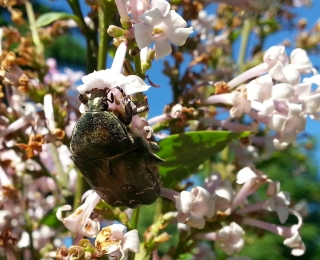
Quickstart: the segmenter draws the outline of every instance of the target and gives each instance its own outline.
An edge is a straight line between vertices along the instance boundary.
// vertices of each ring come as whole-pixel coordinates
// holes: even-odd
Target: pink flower
[[[249,167],[245,167],[239,171],[237,175],[237,181],[235,181],[239,184],[243,184],[243,185],[237,194],[232,203],[232,208],[233,210],[243,203],[247,198],[249,196],[255,192],[258,188],[260,186],[270,180],[269,180],[267,175],[260,171],[256,169]]]
[[[303,255],[306,249],[305,245],[303,242],[299,233],[299,226],[297,225],[295,225],[291,227],[292,236],[285,239],[283,243],[285,245],[291,248],[292,248],[291,254],[295,256],[299,256]]]
[[[292,248],[291,254],[296,256],[300,256],[304,254],[306,248],[301,238],[299,231],[303,223],[303,221],[301,215],[297,212],[291,209],[291,213],[295,215],[298,219],[298,224],[294,225],[290,227],[281,226],[261,221],[256,219],[250,218],[243,218],[242,223],[247,225],[252,226],[266,230],[272,232],[281,236],[285,237],[284,244],[289,247]]]
[[[228,226],[224,226],[216,235],[216,240],[223,251],[227,253],[229,255],[240,252],[242,248],[244,245],[244,239],[241,237],[243,236],[245,232],[243,230],[241,226],[234,222],[233,222]]]
[[[198,186],[192,189],[191,192],[186,191],[182,191],[177,197],[175,195],[176,207],[179,212],[177,218],[179,223],[186,223],[192,227],[202,229],[205,225],[205,217],[212,218],[214,214],[214,209],[215,203],[214,198],[208,191],[203,188]]]

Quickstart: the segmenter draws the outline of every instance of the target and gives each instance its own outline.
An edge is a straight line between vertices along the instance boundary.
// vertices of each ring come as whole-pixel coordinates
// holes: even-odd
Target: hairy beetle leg
[[[132,119],[133,116],[138,114],[149,110],[149,107],[147,103],[139,101],[132,101],[129,97],[125,96],[124,96],[122,101],[124,106],[124,113],[119,113],[118,117],[124,124],[128,125],[131,123]]]
[[[134,109],[133,107],[133,113],[134,115],[137,114],[144,112],[149,110],[149,107],[147,97],[144,97],[144,101],[133,101],[133,103],[135,107]]]

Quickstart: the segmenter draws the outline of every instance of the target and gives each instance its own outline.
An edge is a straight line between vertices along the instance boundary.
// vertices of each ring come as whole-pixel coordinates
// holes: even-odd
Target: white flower
[[[164,14],[168,13],[170,9],[170,4],[165,0],[151,0],[153,1],[147,0],[129,0],[127,3],[128,8],[131,12],[131,17],[136,23],[139,22],[139,16],[143,15],[146,11],[156,8],[158,9]]]
[[[215,212],[222,214],[222,213],[229,214],[231,213],[231,208],[230,208],[232,200],[233,200],[234,196],[234,191],[230,182],[227,180],[222,181],[221,179],[221,175],[218,173],[212,173],[210,177],[205,179],[204,187],[214,196],[215,200]]]
[[[216,212],[220,212],[220,214],[223,212],[229,215],[231,212],[231,203],[234,197],[234,193],[235,193],[231,184],[228,180],[224,180],[226,181],[221,182],[220,186],[215,190],[215,196],[216,194],[215,201],[215,208]]]
[[[55,124],[54,113],[53,102],[52,95],[50,94],[46,94],[44,97],[44,110],[45,116],[47,120],[47,125],[49,130],[52,132],[55,130]]]
[[[266,74],[251,81],[247,84],[245,86],[247,90],[247,99],[249,100],[262,101],[267,100],[271,98],[271,91],[273,84],[271,76],[268,74]]]
[[[315,75],[316,71],[312,65],[306,51],[300,48],[296,48],[291,52],[290,57],[291,63],[295,69],[299,71],[301,74],[314,73]]]
[[[228,254],[229,255],[240,252],[244,244],[244,241],[242,237],[243,236],[245,232],[243,230],[241,226],[234,222],[232,222],[229,226],[225,226],[218,232],[216,236],[216,240],[219,244],[222,250]]]
[[[240,117],[244,114],[242,113],[249,113],[251,109],[251,102],[244,97],[241,93],[237,92],[232,92],[231,95],[232,95],[231,102],[233,103],[233,107],[230,110],[230,114],[231,116]]]
[[[298,48],[293,50],[290,56],[291,63],[289,65],[289,60],[285,50],[284,46],[273,46],[267,50],[264,56],[264,61],[267,65],[269,73],[272,78],[283,83],[288,83],[293,86],[300,82],[300,74],[304,74],[314,72],[312,73],[316,73],[316,71],[313,67],[308,57],[306,52],[302,49]]]
[[[95,192],[91,192],[93,193],[87,197],[85,203],[78,208],[69,216],[65,218],[62,217],[62,211],[72,210],[70,205],[65,205],[58,209],[56,215],[59,220],[62,221],[66,228],[75,233],[78,233],[88,237],[95,237],[99,231],[100,227],[98,220],[91,220],[89,217],[95,207],[101,198]]]
[[[104,228],[98,234],[95,242],[95,246],[98,251],[104,254],[106,254],[113,258],[111,259],[118,259],[122,260],[125,256],[125,251],[130,251],[135,253],[139,253],[140,243],[139,238],[137,230],[132,230],[124,234],[125,226],[120,224],[114,224]]]
[[[170,116],[173,118],[177,118],[180,117],[183,108],[181,104],[177,104],[173,106],[171,110]]]
[[[185,20],[178,14],[173,10],[154,8],[144,13],[144,14],[139,17],[142,23],[138,23],[134,24],[134,31],[136,40],[139,48],[141,49],[148,46],[153,42],[155,42],[156,59],[161,58],[171,53],[172,50],[169,41],[175,45],[182,46],[185,42],[190,33],[193,31],[192,27],[184,28],[187,24]]]
[[[1,191],[4,187],[13,187],[12,184],[11,180],[9,178],[1,166],[0,167],[0,187]]]
[[[284,83],[279,83],[281,84],[277,84],[273,86],[272,87],[272,99],[275,100],[287,100],[293,96],[294,95],[294,91],[292,86],[290,84]]]
[[[278,215],[279,219],[282,224],[285,223],[289,215],[289,212],[288,205],[290,205],[290,197],[289,193],[285,192],[279,192],[277,195],[272,198],[268,199],[264,204],[263,208],[269,211],[276,211]]]
[[[244,184],[248,182],[250,182],[251,185],[253,185],[257,183],[265,183],[268,177],[267,175],[260,171],[256,169],[253,169],[249,167],[245,167],[239,171],[237,175],[237,180],[235,181],[239,184]]]
[[[268,176],[262,172],[256,169],[249,167],[245,167],[239,171],[237,175],[237,180],[235,181],[239,184],[243,184],[243,185],[236,195],[232,202],[232,210],[233,210],[241,204],[247,199],[247,197],[254,193],[260,186],[270,180],[268,180]]]
[[[214,214],[214,208],[215,203],[214,198],[208,191],[203,188],[198,186],[192,189],[191,192],[186,191],[182,191],[178,196],[175,196],[176,203],[176,207],[179,212],[177,218],[179,223],[186,223],[192,227],[202,229],[205,225],[205,217],[212,218]]]
[[[102,89],[110,89],[114,88],[118,86],[122,88],[127,95],[130,95],[138,92],[142,92],[147,90],[151,87],[145,83],[140,77],[134,75],[126,76],[122,75],[121,71],[126,52],[126,47],[125,43],[121,43],[117,50],[111,69],[102,70],[91,73],[82,77],[83,84],[77,87],[80,94],[84,94],[85,92],[95,88]]]
[[[211,14],[212,15],[208,15],[206,11],[202,10],[198,13],[198,17],[196,20],[192,20],[191,24],[193,28],[201,34],[201,38],[204,39],[206,39],[208,34],[212,29],[213,25],[214,24],[216,20],[216,16]]]
[[[50,240],[55,234],[54,230],[47,226],[43,225],[38,229],[33,231],[32,234],[33,241],[34,245],[35,248],[40,249],[44,247]],[[20,239],[16,246],[19,248],[25,248],[29,246],[30,246],[30,237],[29,235],[25,230],[22,234]]]
[[[111,89],[115,87],[120,86],[128,96],[134,93],[146,91],[150,88],[142,79],[135,75],[125,76],[111,69],[105,69],[107,70],[94,71],[94,72],[82,77],[83,85],[78,86],[77,89],[81,95],[82,94],[94,88],[103,89],[107,89],[105,88]]]
[[[283,243],[285,245],[291,248],[292,248],[291,254],[295,256],[300,256],[304,254],[306,249],[305,245],[303,242],[299,233],[299,227],[298,225],[294,225],[291,229],[292,235],[291,237],[285,239]]]

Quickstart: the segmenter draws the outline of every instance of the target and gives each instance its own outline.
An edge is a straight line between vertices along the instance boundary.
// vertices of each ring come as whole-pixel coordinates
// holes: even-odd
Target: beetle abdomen
[[[157,166],[145,162],[148,161],[156,161],[149,158],[153,156],[153,154],[148,154],[148,151],[143,147],[117,157],[110,161],[102,159],[93,160],[74,156],[73,159],[76,165],[88,182],[92,189],[96,191],[100,197],[112,206],[125,206],[133,208],[139,205],[148,205],[153,203],[160,195],[160,179]]]

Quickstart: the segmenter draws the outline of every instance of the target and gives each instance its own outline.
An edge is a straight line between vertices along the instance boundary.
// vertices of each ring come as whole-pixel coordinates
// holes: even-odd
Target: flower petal
[[[163,20],[162,14],[161,13],[159,9],[155,8],[146,12],[142,15],[139,17],[141,21],[148,25],[152,25],[152,28],[155,25],[160,24]]]
[[[134,28],[135,38],[140,49],[144,48],[148,46],[153,42],[153,38],[151,36],[151,31],[149,26],[141,23],[138,23],[133,25]]]
[[[123,242],[122,246],[123,250],[127,250],[131,251],[135,253],[138,253],[140,248],[140,242],[138,232],[137,230],[132,230],[128,232],[123,236],[122,242]]]
[[[192,213],[188,216],[190,217],[186,220],[186,224],[187,224],[192,227],[194,228],[203,229],[205,225],[205,221],[206,222],[204,217],[202,216],[197,215],[193,213]]]
[[[290,85],[286,83],[279,83],[281,84],[277,84],[272,87],[272,99],[277,100],[286,100],[290,98],[294,95],[294,91],[291,85]]]
[[[192,206],[195,200],[196,199],[194,195],[189,192],[185,191],[183,191],[177,196],[175,196],[176,200],[176,202],[175,204],[178,211],[184,213],[190,213],[191,211]]]
[[[170,10],[170,5],[167,1],[163,0],[152,0],[149,6],[149,9],[151,9],[155,8],[159,9],[160,13],[161,13],[162,17],[165,17],[168,13]]]
[[[287,118],[284,116],[280,114],[274,114],[270,119],[269,124],[268,122],[268,127],[272,130],[277,132],[281,132],[284,128]]]
[[[276,208],[276,211],[279,218],[279,221],[283,224],[285,223],[288,218],[289,214],[288,208],[282,205],[278,205]]]
[[[150,86],[145,83],[141,78],[135,75],[130,75],[126,77],[127,79],[127,83],[124,90],[127,95],[130,95],[135,93],[147,91],[150,87]]]
[[[170,42],[177,46],[181,46],[184,45],[189,35],[193,32],[193,28],[191,27],[187,28],[180,28],[176,29],[173,31],[169,31],[167,35],[168,38]]]
[[[173,28],[184,28],[187,24],[185,20],[177,13],[173,10],[172,9],[166,17],[165,16],[165,21],[171,24],[172,24]]]
[[[290,57],[291,63],[300,73],[304,74],[313,72],[313,67],[311,62],[310,61],[306,51],[300,48],[296,48],[291,52]]]
[[[239,184],[243,184],[249,180],[257,177],[256,173],[249,167],[246,167],[242,169],[238,172],[237,177],[237,181],[235,181]]]
[[[155,46],[156,60],[157,60],[166,56],[172,53],[172,49],[167,39],[160,39],[162,40],[158,40],[155,42]]]
[[[125,229],[125,226],[121,224],[113,224],[110,226],[111,232],[111,239],[120,240],[123,238]]]

